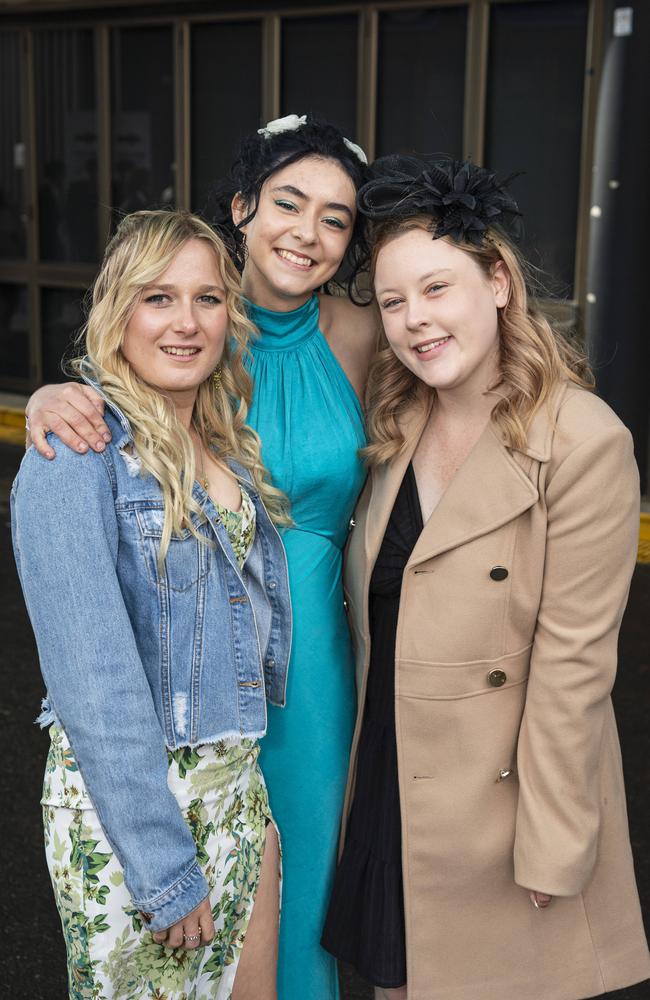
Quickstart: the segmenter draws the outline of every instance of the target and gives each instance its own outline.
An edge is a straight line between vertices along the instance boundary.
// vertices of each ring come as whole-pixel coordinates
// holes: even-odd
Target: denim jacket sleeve
[[[12,494],[12,524],[16,561],[39,652],[41,667],[51,703],[69,738],[102,827],[121,864],[135,907],[153,916],[146,924],[149,930],[164,929],[184,917],[208,895],[209,888],[197,861],[194,840],[167,782],[168,762],[164,738],[122,595],[116,569],[118,530],[113,493],[114,469],[109,453],[78,455],[60,445],[54,461],[44,460],[32,447],[23,460]]]

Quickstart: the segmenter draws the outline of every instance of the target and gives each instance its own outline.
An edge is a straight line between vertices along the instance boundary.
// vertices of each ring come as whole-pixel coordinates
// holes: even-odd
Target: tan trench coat
[[[638,479],[629,432],[605,404],[587,391],[563,385],[532,423],[525,450],[506,448],[490,423],[425,526],[404,572],[396,644],[395,704],[402,829],[408,988],[408,1000],[579,1000],[650,978],[650,959],[642,927],[629,841],[619,746],[610,697],[616,669],[617,637],[635,560],[638,525]],[[427,417],[419,405],[403,421],[407,447],[399,457],[373,474],[359,503],[347,557],[346,594],[357,657],[357,679],[360,701],[345,808],[347,818],[354,788],[355,759],[365,696],[369,651],[367,604],[369,579],[400,484]],[[547,910],[535,911],[522,886],[556,896]]]

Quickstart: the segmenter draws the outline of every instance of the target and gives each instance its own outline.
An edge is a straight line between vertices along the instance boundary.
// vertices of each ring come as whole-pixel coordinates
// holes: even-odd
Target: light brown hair
[[[587,360],[583,353],[550,323],[549,319],[531,302],[527,276],[528,269],[520,253],[508,239],[496,231],[488,231],[480,247],[466,242],[452,244],[472,256],[488,279],[497,263],[502,262],[511,278],[508,302],[498,311],[499,353],[499,382],[492,389],[499,397],[491,416],[509,447],[520,448],[525,446],[527,429],[534,415],[548,398],[551,391],[558,382],[568,380],[586,388],[593,388],[593,377]],[[399,426],[399,415],[416,398],[436,393],[426,385],[395,356],[383,333],[379,351],[370,371],[366,393],[366,402],[369,443],[362,453],[369,465],[383,464],[399,453],[405,442]],[[388,241],[413,229],[435,230],[435,221],[429,216],[419,216],[397,221],[388,220],[377,227],[372,238],[371,277],[373,281],[378,254]]]

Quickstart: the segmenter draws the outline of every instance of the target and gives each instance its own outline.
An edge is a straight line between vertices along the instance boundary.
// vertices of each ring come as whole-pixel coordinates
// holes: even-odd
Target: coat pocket
[[[532,643],[524,648],[496,659],[464,662],[442,662],[401,659],[396,663],[396,691],[399,696],[436,700],[454,700],[491,694],[525,683],[528,678]]]

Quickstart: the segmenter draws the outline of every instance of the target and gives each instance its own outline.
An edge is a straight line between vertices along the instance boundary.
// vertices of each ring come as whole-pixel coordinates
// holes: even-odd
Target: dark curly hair
[[[331,123],[307,114],[305,123],[296,129],[264,135],[256,131],[248,134],[240,143],[228,176],[214,185],[206,207],[206,215],[223,240],[240,274],[245,264],[245,242],[242,228],[253,219],[256,213],[262,186],[277,171],[308,156],[315,156],[336,161],[351,179],[357,192],[368,179],[368,168],[346,144],[343,133]],[[349,296],[354,299],[356,276],[367,265],[368,251],[365,239],[365,221],[361,215],[357,214],[350,242],[334,282],[347,290]],[[231,209],[232,199],[239,192],[250,211],[247,217],[236,225],[232,218]]]

